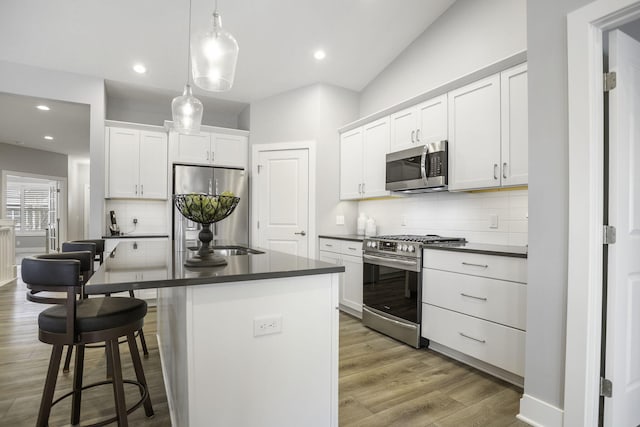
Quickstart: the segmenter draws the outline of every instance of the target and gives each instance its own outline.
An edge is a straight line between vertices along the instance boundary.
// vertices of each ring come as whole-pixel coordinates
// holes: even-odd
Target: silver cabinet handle
[[[420,134],[420,129],[417,129],[416,132],[416,142],[419,142],[420,141],[419,132]]]
[[[472,266],[484,268],[488,268],[488,265],[484,264],[478,264],[472,263],[462,262],[462,265],[468,266]]]
[[[304,236],[306,235],[306,232],[304,231],[300,231],[302,232],[296,232],[293,234]]]
[[[206,151],[206,160],[209,160],[209,151]]]
[[[333,245],[331,244],[325,244],[326,247],[333,247]]]
[[[507,179],[507,164],[505,161],[503,164],[503,178],[506,179]]]
[[[498,178],[497,168],[498,170],[498,164],[494,164],[494,179],[497,180],[498,180],[499,176]]]
[[[464,293],[460,293],[461,296],[465,297],[479,300],[483,301],[487,301],[487,298],[485,297],[479,297],[471,295]]]
[[[362,184],[360,184],[362,183],[358,184],[358,193],[361,194],[362,192]]]
[[[486,343],[486,340],[482,340],[477,338],[472,337],[463,333],[464,332],[459,332],[459,334],[463,337],[467,338],[480,343]]]
[[[137,196],[138,192],[138,186],[136,183],[135,188],[135,193]]]
[[[411,133],[411,142],[414,143],[415,141],[415,130],[412,130]]]
[[[365,184],[367,183],[362,183],[362,193],[364,194],[366,192],[365,188]]]
[[[140,185],[141,189],[141,195],[145,194],[144,193],[144,189],[143,184]]]
[[[356,251],[358,250],[358,248],[350,247],[348,247],[349,250]]]

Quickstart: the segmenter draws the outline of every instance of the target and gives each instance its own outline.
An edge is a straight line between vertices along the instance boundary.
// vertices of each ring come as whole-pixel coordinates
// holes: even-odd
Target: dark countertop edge
[[[445,244],[440,245],[436,244],[432,244],[423,246],[423,249],[431,249],[460,252],[483,254],[501,256],[520,258],[528,258],[527,252],[522,252],[522,247],[514,246],[512,250],[508,250],[509,246],[495,245],[496,249],[489,249],[493,245],[486,244],[482,244],[482,247],[476,247],[472,244],[467,244],[468,246],[452,246]]]
[[[355,235],[318,235],[318,238],[322,238],[338,240],[349,241],[363,242],[365,238],[365,236]]]
[[[148,235],[142,234],[138,235],[128,235],[106,236],[102,236],[103,239],[127,239],[146,238],[169,238],[169,235],[164,235],[150,234]]]
[[[219,284],[242,281],[247,281],[304,276],[318,275],[334,273],[341,273],[345,271],[345,266],[335,266],[289,271],[264,272],[260,273],[241,274],[229,276],[217,276],[197,278],[174,279],[170,280],[167,279],[132,283],[113,283],[101,285],[89,285],[85,289],[87,295],[110,293],[122,292],[130,290],[155,289],[198,285]]]

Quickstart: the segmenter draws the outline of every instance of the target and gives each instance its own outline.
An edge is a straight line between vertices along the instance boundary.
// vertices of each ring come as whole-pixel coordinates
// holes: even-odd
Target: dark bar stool
[[[112,383],[116,409],[116,416],[92,426],[98,426],[117,421],[119,426],[128,426],[127,415],[143,404],[147,417],[153,416],[153,410],[143,370],[134,335],[135,331],[142,328],[147,310],[146,301],[134,298],[107,297],[76,300],[76,296],[83,285],[80,279],[81,262],[65,253],[54,256],[36,256],[22,259],[22,278],[29,289],[41,291],[66,291],[65,305],[56,305],[41,312],[38,319],[40,341],[53,345],[48,371],[36,426],[43,427],[48,426],[48,420],[52,406],[67,397],[72,396],[71,425],[77,425],[80,420],[82,390],[100,385]],[[82,386],[84,354],[85,344],[104,342],[107,349],[107,356],[113,367],[112,380]],[[71,345],[77,347],[72,391],[53,401],[56,383],[64,345]],[[123,380],[118,341],[122,336],[127,338],[137,381]],[[126,407],[123,382],[134,384],[139,387],[141,399],[128,410]],[[91,257],[90,252],[85,252],[87,258]]]
[[[104,262],[105,239],[89,239],[87,240],[76,240],[63,243],[62,248],[62,252],[89,250],[93,252],[93,259],[101,264]],[[148,357],[149,354],[143,330],[141,329],[137,332],[137,336],[139,337],[144,356]],[[68,373],[70,362],[71,352],[68,350],[65,360],[63,371]],[[135,298],[134,290],[128,290],[130,298]],[[87,279],[92,275],[94,270],[92,269]],[[105,295],[110,296],[110,293]]]

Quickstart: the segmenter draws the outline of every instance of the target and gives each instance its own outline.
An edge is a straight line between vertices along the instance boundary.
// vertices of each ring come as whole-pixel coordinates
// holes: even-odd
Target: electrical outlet
[[[282,316],[271,316],[273,317],[255,318],[254,321],[254,337],[272,334],[282,333]]]
[[[336,225],[344,225],[345,221],[345,219],[344,215],[337,215],[336,218]]]
[[[489,228],[496,229],[498,228],[498,215],[496,214],[490,214],[489,217]]]
[[[134,225],[138,223],[138,219],[137,218],[133,218],[133,223]]]

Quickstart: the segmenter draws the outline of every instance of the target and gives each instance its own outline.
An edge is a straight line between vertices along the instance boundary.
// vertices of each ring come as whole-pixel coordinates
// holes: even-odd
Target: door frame
[[[59,240],[60,244],[66,240],[67,234],[67,224],[68,220],[67,216],[68,208],[68,188],[67,177],[61,177],[36,174],[25,172],[5,170],[2,170],[0,185],[0,218],[6,218],[6,208],[4,200],[4,193],[8,175],[39,179],[51,181],[56,181],[60,183],[60,201],[58,206],[60,222],[60,228],[58,231]]]
[[[307,140],[305,141],[298,141],[258,144],[252,144],[251,157],[251,173],[253,177],[257,177],[259,153],[271,151],[285,151],[306,149],[308,153],[309,165],[309,182],[308,203],[309,223],[307,235],[308,235],[308,258],[315,259],[317,255],[316,251],[317,247],[316,214],[316,199],[317,195],[316,186],[316,140]],[[257,187],[257,178],[250,180],[251,206],[251,246],[259,246],[259,231],[257,226],[257,222],[259,217],[259,201]]]
[[[564,425],[598,426],[600,364],[601,360],[603,253],[604,141],[603,32],[616,28],[627,22],[640,18],[640,0],[597,0],[567,15],[569,168],[568,268],[564,408]]]

